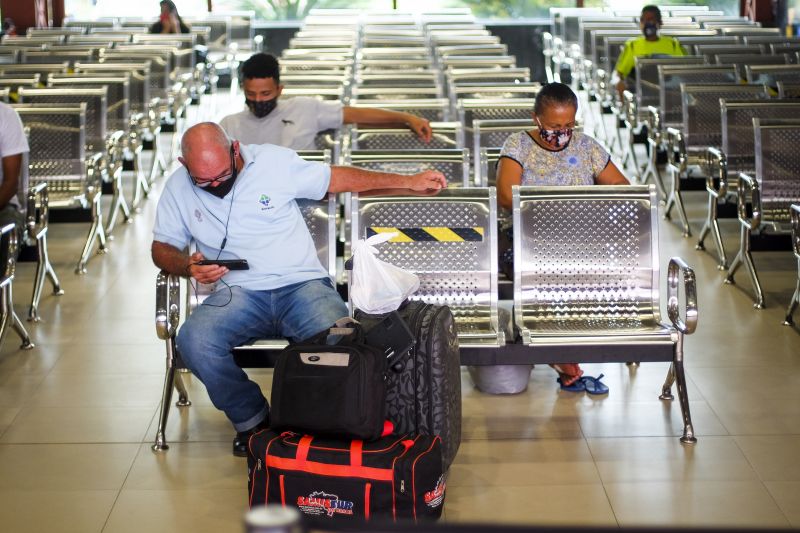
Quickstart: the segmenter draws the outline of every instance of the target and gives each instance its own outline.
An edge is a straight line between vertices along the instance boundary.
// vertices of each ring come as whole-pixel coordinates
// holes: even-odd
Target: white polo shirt
[[[15,110],[7,104],[0,102],[0,159],[6,157],[29,152],[29,145],[24,133],[23,126],[19,116]],[[20,191],[26,190],[27,179],[28,173],[26,168],[22,168],[20,172]],[[10,199],[9,203],[15,206],[19,209],[21,205],[18,198],[18,194]],[[3,172],[2,165],[0,165],[0,184],[3,179]]]
[[[326,195],[330,179],[330,166],[303,160],[292,150],[272,145],[241,145],[244,165],[235,182],[233,189],[221,199],[194,186],[184,166],[169,177],[159,201],[154,229],[154,240],[183,249],[194,239],[198,250],[208,259],[247,259],[250,270],[229,272],[223,279],[229,284],[252,290],[270,290],[305,281],[327,277],[328,273],[319,262],[315,246],[295,199],[301,198],[318,200]]]
[[[314,139],[318,132],[330,129],[339,129],[343,123],[343,106],[341,102],[323,101],[309,97],[295,97],[291,98],[279,98],[277,105],[273,111],[265,117],[258,118],[246,108],[241,112],[226,116],[219,123],[230,137],[245,144],[272,144],[298,150],[315,149]]]

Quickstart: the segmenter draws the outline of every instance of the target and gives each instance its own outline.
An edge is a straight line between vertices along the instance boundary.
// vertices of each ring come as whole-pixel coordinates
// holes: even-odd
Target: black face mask
[[[221,183],[215,187],[207,187],[200,189],[220,198],[225,197],[232,189],[235,183],[236,175],[234,174],[231,178]]]
[[[649,22],[644,24],[642,31],[645,37],[649,38],[657,35],[658,31],[658,27],[656,23]]]
[[[247,99],[245,99],[245,103],[252,113],[258,118],[263,118],[273,111],[277,105],[277,97],[273,98],[274,99],[263,101],[258,101]]]

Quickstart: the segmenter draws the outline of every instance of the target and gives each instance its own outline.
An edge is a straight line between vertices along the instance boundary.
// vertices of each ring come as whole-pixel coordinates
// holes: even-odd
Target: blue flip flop
[[[604,376],[604,374],[600,374],[598,377],[586,376],[582,376],[579,381],[583,383],[584,389],[588,394],[597,395],[608,394],[610,388],[600,381]]]
[[[564,385],[560,377],[555,380],[560,384],[561,390],[572,392],[582,392],[586,390],[586,385],[582,378],[577,379],[576,381],[569,385]]]

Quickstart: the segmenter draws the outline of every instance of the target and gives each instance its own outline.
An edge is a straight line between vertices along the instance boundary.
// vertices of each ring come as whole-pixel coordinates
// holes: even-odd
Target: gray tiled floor
[[[758,312],[751,308],[750,288],[743,274],[740,286],[724,286],[711,254],[694,251],[694,240],[681,238],[677,226],[665,222],[661,227],[662,258],[679,255],[695,268],[699,287],[700,326],[686,342],[689,395],[699,441],[694,447],[679,444],[681,425],[678,405],[657,400],[667,364],[652,364],[634,368],[614,364],[587,366],[588,374],[604,372],[612,393],[606,399],[559,392],[550,368],[535,368],[527,391],[514,397],[487,396],[476,391],[464,373],[464,441],[450,477],[445,516],[447,521],[484,521],[490,508],[492,521],[531,524],[778,526],[800,526],[800,333],[780,325],[784,306],[791,295],[795,265],[789,253],[765,253],[755,256],[767,297],[767,308]],[[156,337],[153,322],[155,268],[148,255],[159,180],[155,193],[131,225],[119,226],[109,254],[92,258],[87,276],[72,274],[88,224],[53,225],[50,235],[51,255],[67,294],[43,298],[41,324],[26,324],[38,346],[32,351],[17,351],[18,339],[10,332],[0,350],[0,522],[4,531],[53,531],[100,532],[149,531],[238,532],[246,505],[245,463],[229,454],[232,430],[224,417],[211,406],[201,384],[189,378],[192,407],[173,410],[168,431],[171,449],[160,455],[150,451],[163,376],[164,349]],[[23,317],[33,274],[33,264],[19,264],[15,293],[18,311]],[[698,231],[705,204],[702,193],[688,193],[687,198],[692,225]],[[737,247],[736,222],[725,220],[722,225],[731,256]],[[201,109],[205,116],[216,116],[226,107],[224,98]],[[270,371],[255,371],[257,382],[269,387]]]

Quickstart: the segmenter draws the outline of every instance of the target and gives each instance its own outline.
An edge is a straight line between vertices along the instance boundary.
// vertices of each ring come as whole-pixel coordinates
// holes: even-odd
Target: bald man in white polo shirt
[[[152,247],[152,258],[157,267],[176,275],[188,276],[200,283],[217,283],[217,289],[190,315],[179,331],[177,345],[184,363],[203,382],[215,407],[225,412],[237,431],[233,446],[234,455],[246,455],[247,441],[252,432],[269,423],[269,406],[261,390],[233,361],[232,348],[258,338],[283,337],[297,341],[306,339],[332,326],[336,320],[347,315],[347,308],[320,263],[310,234],[295,200],[300,198],[318,200],[330,193],[402,188],[429,192],[446,187],[444,175],[433,170],[409,176],[304,161],[292,150],[272,145],[244,145],[230,140],[219,125],[204,122],[186,130],[181,143],[181,167],[169,177],[158,204]],[[198,264],[205,259],[245,259],[250,269],[230,271],[223,266]],[[191,255],[183,251],[194,240],[198,251]]]
[[[309,97],[295,97],[278,101],[284,87],[280,84],[280,68],[276,58],[268,54],[259,53],[252,56],[242,64],[243,90],[247,109],[223,118],[220,123],[230,136],[247,144],[275,144],[296,150],[313,149],[315,136],[322,131],[339,128],[344,124],[395,126],[405,126],[417,134],[425,143],[431,140],[432,132],[429,122],[425,119],[411,114],[380,109],[344,106],[341,102],[323,101]]]

